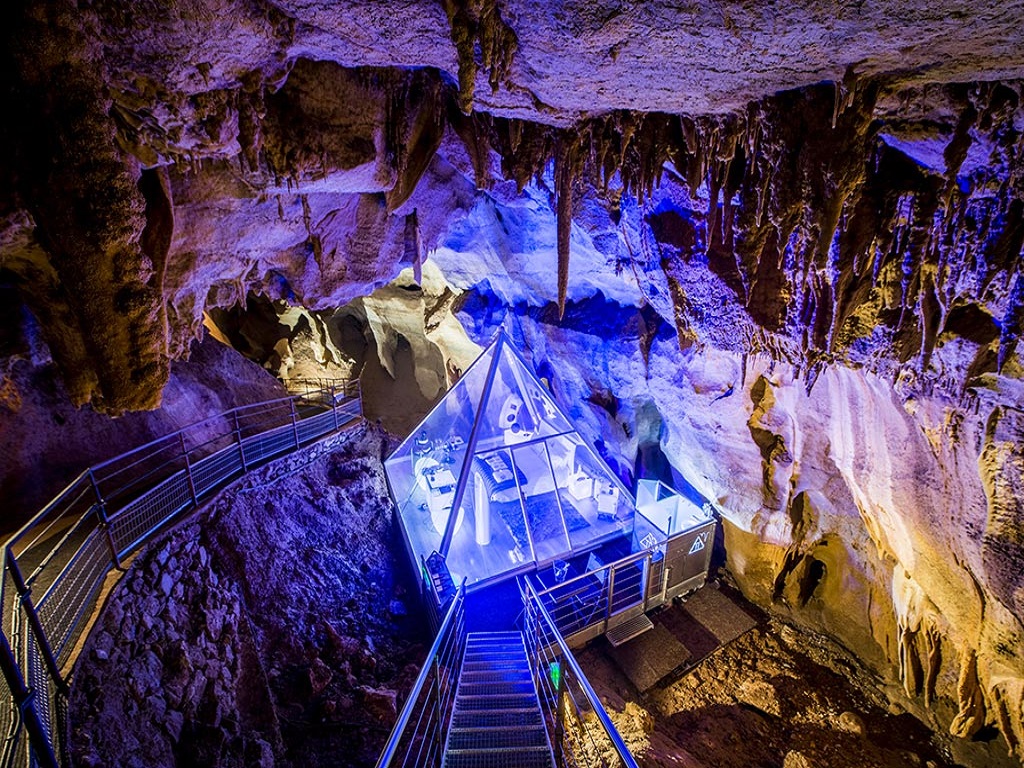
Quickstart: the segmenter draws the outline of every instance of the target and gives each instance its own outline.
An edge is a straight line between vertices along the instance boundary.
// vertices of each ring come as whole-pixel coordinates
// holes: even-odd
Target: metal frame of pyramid
[[[565,549],[554,556],[568,556],[588,551],[589,546],[575,547],[566,519],[564,487],[559,485],[552,459],[552,444],[563,441],[562,447],[571,446],[573,463],[579,459],[579,448],[595,489],[592,507],[596,502],[596,486],[615,487],[615,522],[621,535],[630,536],[636,506],[631,492],[584,439],[517,351],[504,331],[499,331],[493,341],[384,464],[403,525],[414,525],[415,510],[424,506],[412,504],[414,495],[423,492],[423,484],[417,485],[417,444],[423,442],[421,456],[436,455],[436,445],[459,435],[437,436],[445,418],[451,418],[451,432],[465,431],[465,412],[472,409],[472,423],[464,446],[444,452],[452,471],[457,471],[451,502],[436,551],[447,559],[460,524],[478,501],[468,490],[477,470],[474,460],[481,456],[505,453],[513,475],[522,475],[518,462],[531,451],[547,461],[546,469],[554,486],[554,500],[564,537],[544,542],[548,549],[564,544]],[[517,479],[515,485],[529,547],[530,564],[551,561],[551,551],[541,557],[535,544],[529,496]],[[522,440],[507,442],[511,433],[506,421],[521,420],[538,425],[534,433],[524,432]],[[498,397],[507,405],[510,399],[521,403],[521,414],[501,413],[502,424],[497,424],[502,406]],[[406,529],[412,557],[426,559],[426,547],[417,547]],[[594,546],[608,537],[607,530],[597,526],[596,531],[606,531],[595,538]],[[525,560],[505,570],[520,570],[529,563]],[[473,582],[477,574],[459,573]],[[461,401],[452,408],[448,402],[451,397]],[[501,381],[501,395],[496,395],[496,382]],[[432,529],[441,530],[436,517]],[[484,580],[498,574],[485,574]]]

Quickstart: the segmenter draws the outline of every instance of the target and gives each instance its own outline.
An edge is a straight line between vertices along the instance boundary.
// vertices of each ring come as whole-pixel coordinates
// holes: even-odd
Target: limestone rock
[[[849,711],[845,711],[839,715],[836,721],[836,727],[841,730],[854,734],[862,736],[866,735],[866,727],[863,718],[855,712]]]
[[[404,631],[423,629],[388,617],[396,567],[389,550],[386,487],[379,459],[382,435],[366,426],[326,444],[301,451],[279,466],[269,465],[214,500],[211,508],[143,552],[114,590],[76,666],[70,704],[72,750],[77,764],[98,760],[109,765],[175,766],[190,761],[219,768],[247,765],[364,765],[378,756],[383,739],[397,715],[397,701],[415,677],[404,669],[405,660],[416,660]],[[325,472],[330,461],[349,465],[349,482],[342,488],[328,485]],[[181,598],[171,597],[163,585],[168,580],[182,587]],[[344,755],[330,747],[340,730],[345,735]],[[332,722],[330,735],[321,738],[325,718]],[[364,573],[358,564],[373,563]]]
[[[768,682],[761,680],[746,680],[740,683],[737,694],[739,700],[767,714],[777,717],[782,716],[782,708],[777,690]]]
[[[393,721],[397,715],[397,703],[395,691],[364,686],[358,689],[362,696],[362,701],[369,714],[379,720],[386,722]]]
[[[800,751],[793,750],[787,753],[784,759],[783,768],[817,768],[817,766],[812,762]]]

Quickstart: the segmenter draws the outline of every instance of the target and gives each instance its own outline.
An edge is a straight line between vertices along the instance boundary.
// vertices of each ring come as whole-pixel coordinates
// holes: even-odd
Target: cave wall
[[[126,414],[116,420],[88,405],[74,408],[59,372],[31,317],[19,312],[9,328],[17,330],[17,338],[0,358],[0,453],[3,459],[0,469],[0,496],[3,500],[0,528],[11,533],[41,509],[85,469],[174,432],[243,405],[281,398],[288,395],[281,383],[227,345],[208,336],[191,344],[188,358],[173,362],[160,409]],[[16,297],[8,294],[8,308],[22,308]]]
[[[542,183],[522,194],[497,184],[453,223],[430,258],[460,294],[451,308],[471,337],[483,343],[502,325],[613,467],[628,479],[648,469],[638,454],[667,459],[676,482],[689,483],[715,502],[723,518],[728,569],[751,599],[842,641],[885,681],[894,700],[957,737],[955,754],[967,764],[1002,764],[1010,753],[1020,758],[1022,639],[1019,554],[1019,354],[1012,342],[999,365],[1000,334],[982,328],[1009,327],[1011,308],[1016,256],[945,268],[948,311],[936,303],[933,330],[924,329],[921,308],[932,300],[906,287],[940,271],[887,229],[864,247],[876,261],[877,277],[853,299],[854,311],[820,308],[831,317],[846,313],[846,325],[830,320],[832,353],[825,355],[796,311],[814,293],[790,266],[775,275],[775,290],[790,303],[776,307],[782,321],[773,334],[752,320],[758,310],[739,301],[742,263],[708,251],[709,191],[668,178],[643,204],[623,194],[616,211],[599,204],[596,189],[584,194],[573,221],[573,264],[587,277],[571,282],[564,316],[556,309],[556,213],[537,203]],[[847,274],[863,256],[848,257],[850,220],[840,216],[830,236],[834,281],[862,284]],[[980,250],[998,254],[1007,230],[991,226]],[[990,191],[979,190],[960,201],[964,207],[994,205]],[[982,302],[971,303],[968,285],[989,284]],[[938,238],[944,226],[933,209],[929,215]],[[939,182],[918,169],[915,184]],[[856,316],[876,313],[866,326]],[[422,358],[437,374],[443,366]],[[390,315],[410,312],[393,304]],[[815,229],[817,220],[793,224]],[[876,314],[889,301],[894,312]],[[977,312],[977,324],[962,322]]]
[[[616,4],[539,3],[534,0],[411,2],[397,11],[381,3],[240,3],[224,0],[155,7],[50,0],[11,4],[4,12],[3,99],[19,118],[3,126],[1,259],[41,325],[73,401],[115,412],[154,407],[175,360],[199,332],[204,309],[242,303],[250,290],[322,310],[368,293],[420,258],[412,239],[431,249],[460,203],[453,188],[430,198],[418,182],[449,128],[463,140],[477,186],[486,186],[497,164],[520,186],[557,156],[559,296],[564,305],[571,226],[590,176],[621,174],[628,192],[649,193],[667,161],[694,187],[706,181],[711,202],[704,250],[718,263],[724,280],[768,332],[782,324],[791,289],[813,363],[848,349],[879,321],[901,361],[919,344],[927,357],[963,289],[944,275],[951,253],[979,252],[982,239],[995,245],[966,270],[974,305],[1020,249],[1018,118],[1024,58],[1014,36],[1024,11],[1012,3],[992,12],[932,2],[905,8],[896,26],[884,4],[842,5],[826,14],[812,2],[760,9],[736,1],[714,9],[661,3],[628,10]],[[984,301],[983,312],[1019,327],[1024,288],[1018,280]],[[913,262],[901,283],[864,301],[865,274],[901,270],[900,253]],[[971,181],[966,205],[957,176],[979,158],[998,181]],[[855,266],[830,278],[830,256],[843,245]],[[907,154],[915,160],[946,178],[917,180]],[[1011,331],[1000,330],[1000,367],[1016,343]],[[900,148],[895,160],[878,146],[882,117],[889,143]],[[679,300],[681,333],[686,333],[687,302]],[[919,328],[902,317],[913,303]],[[687,278],[668,266],[678,291]],[[992,335],[983,317],[978,334]]]
[[[1021,583],[1021,446],[1024,207],[1024,51],[1016,40],[1024,19],[1021,3],[966,7],[943,0],[902,5],[898,25],[886,4],[696,5],[545,2],[257,3],[205,0],[187,5],[48,2],[5,5],[0,97],[18,119],[0,124],[0,280],[15,291],[38,341],[5,352],[0,391],[16,441],[30,425],[9,405],[40,384],[23,376],[25,361],[51,356],[68,403],[43,402],[37,412],[122,413],[173,400],[172,361],[184,358],[209,317],[276,372],[311,360],[333,375],[361,371],[371,417],[424,411],[502,322],[600,451],[624,477],[654,460],[716,501],[723,515],[730,570],[751,597],[841,639],[959,737],[997,729],[1011,752],[1022,758]],[[264,325],[238,310],[262,302]]]

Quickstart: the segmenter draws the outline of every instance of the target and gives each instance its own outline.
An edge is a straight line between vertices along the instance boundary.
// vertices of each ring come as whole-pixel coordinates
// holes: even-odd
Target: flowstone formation
[[[649,468],[697,486],[723,514],[729,568],[750,598],[840,639],[895,688],[891,694],[957,737],[963,763],[1024,759],[1022,368],[1024,205],[1024,5],[963,6],[943,0],[901,4],[898,23],[881,3],[704,4],[471,0],[319,3],[78,4],[53,0],[4,7],[3,99],[18,118],[0,126],[7,153],[0,161],[0,279],[24,301],[74,403],[113,413],[157,405],[171,368],[208,321],[275,373],[362,372],[371,417],[425,410],[503,323],[573,418],[624,477]]]

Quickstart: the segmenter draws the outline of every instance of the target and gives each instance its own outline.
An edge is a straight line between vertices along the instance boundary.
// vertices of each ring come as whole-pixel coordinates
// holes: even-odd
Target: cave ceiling
[[[172,360],[186,354],[208,308],[238,305],[251,291],[325,310],[367,294],[443,243],[451,225],[488,194],[496,209],[528,195],[551,217],[551,285],[530,301],[569,310],[589,277],[573,271],[574,229],[607,233],[630,214],[654,244],[652,264],[668,288],[665,303],[641,296],[676,330],[681,345],[706,344],[786,359],[809,374],[837,361],[941,385],[956,395],[1021,377],[1017,343],[1024,307],[1020,262],[1024,230],[1024,43],[1024,3],[881,2],[548,2],[541,0],[424,0],[364,2],[221,0],[74,3],[56,1],[8,3],[4,9],[2,158],[0,162],[0,275],[15,286],[37,322],[74,401],[116,412],[156,405]]]

